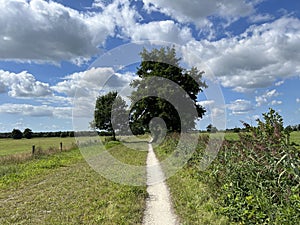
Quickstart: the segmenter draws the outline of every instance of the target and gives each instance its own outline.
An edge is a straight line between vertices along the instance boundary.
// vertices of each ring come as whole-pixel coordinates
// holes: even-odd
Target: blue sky
[[[135,77],[133,66],[115,62],[135,60],[134,56],[122,55],[112,50],[117,47],[125,49],[124,44],[137,43],[164,43],[169,46],[174,44],[187,67],[195,65],[206,72],[203,78],[215,84],[199,96],[200,103],[208,109],[207,114],[199,123],[199,127],[203,129],[216,118],[221,115],[228,128],[241,127],[240,120],[255,124],[255,119],[259,117],[271,107],[279,111],[287,125],[299,124],[300,108],[300,2],[296,0],[256,0],[252,1],[240,0],[225,1],[221,0],[176,1],[156,0],[79,0],[73,1],[59,0],[55,1],[29,0],[0,0],[0,132],[11,131],[14,127],[22,130],[28,127],[35,131],[44,131],[85,129],[92,117],[94,100],[99,93],[99,85],[106,90],[123,90],[124,97],[128,93],[127,86]],[[223,106],[219,105],[213,93],[215,87],[220,88],[224,102]],[[113,57],[108,65],[102,62],[108,56]],[[133,55],[137,52],[129,50]],[[78,123],[83,127],[77,128]],[[118,66],[124,67],[121,71]]]

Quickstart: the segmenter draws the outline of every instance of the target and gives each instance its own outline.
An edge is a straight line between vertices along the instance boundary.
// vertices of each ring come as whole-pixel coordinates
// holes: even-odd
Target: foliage
[[[115,140],[116,130],[120,133],[124,131],[124,123],[128,120],[126,117],[126,102],[119,96],[117,96],[117,92],[109,92],[108,94],[104,95],[98,97],[96,101],[94,116],[94,121],[91,122],[91,124],[92,128],[96,128],[101,130],[105,130],[112,133],[113,137],[114,141]]]
[[[12,134],[12,138],[15,139],[22,139],[23,135],[21,131],[18,129],[13,129]]]
[[[207,131],[207,132],[212,133],[216,133],[218,131],[216,127],[211,124],[210,124],[206,127]]]
[[[300,151],[289,144],[290,133],[284,128],[282,117],[271,108],[267,113],[263,114],[263,120],[258,120],[257,126],[253,127],[248,124],[244,123],[246,132],[232,133],[225,140],[216,158],[206,171],[202,171],[200,162],[203,158],[204,150],[212,134],[208,135],[201,134],[199,140],[197,149],[184,168],[168,181],[178,214],[182,216],[182,222],[188,224],[212,224],[211,220],[203,222],[201,215],[208,213],[214,217],[221,214],[230,220],[225,224],[292,224],[298,224],[300,220]],[[179,137],[173,134],[171,139],[167,137],[162,145],[155,150],[159,158],[163,160],[174,151]],[[293,132],[291,136],[292,141],[299,143],[300,132]],[[202,189],[206,188],[200,194],[196,188]],[[239,134],[239,139],[230,136]],[[202,195],[206,195],[206,199],[202,199]],[[211,207],[205,205],[210,202]]]
[[[236,142],[225,142],[221,151],[220,151],[217,159],[206,173],[201,173],[202,179],[210,183],[211,187],[221,200],[222,205],[218,210],[223,214],[229,217],[232,221],[244,224],[296,224],[300,219],[300,183],[299,176],[300,160],[299,162],[300,155],[299,151],[289,145],[289,132],[283,128],[283,121],[281,116],[272,109],[267,113],[263,114],[264,121],[257,120],[258,126],[254,128],[244,122],[245,127],[248,129],[248,133],[240,133],[240,141]]]
[[[202,89],[207,87],[205,83],[201,81],[203,72],[199,72],[194,66],[191,70],[186,70],[179,66],[180,59],[176,57],[175,48],[163,47],[159,49],[154,49],[149,52],[145,49],[140,53],[142,61],[137,71],[139,78],[133,81],[130,85],[137,90],[132,92],[131,99],[135,104],[131,110],[131,126],[135,132],[141,132],[146,131],[149,129],[148,125],[152,118],[159,117],[164,120],[169,131],[179,131],[182,129],[181,124],[181,119],[184,119],[185,127],[189,127],[191,129],[195,127],[195,120],[202,117],[205,111],[201,106],[197,104],[197,96],[199,92],[202,92]],[[162,98],[156,96],[168,96],[178,102],[178,99],[183,99],[182,104],[192,103],[197,112],[197,116],[193,117],[188,111],[180,119],[176,109],[171,103]],[[174,82],[176,86],[180,86],[188,95],[182,96],[178,90],[171,85],[163,83],[165,79]],[[158,79],[154,81],[150,79],[154,77]],[[155,93],[154,97],[152,93],[154,89]],[[145,96],[141,100],[139,96]],[[185,108],[184,104],[179,106]],[[143,129],[135,129],[138,127]]]
[[[27,139],[31,139],[33,134],[32,130],[28,128],[26,128],[23,132],[23,137]]]

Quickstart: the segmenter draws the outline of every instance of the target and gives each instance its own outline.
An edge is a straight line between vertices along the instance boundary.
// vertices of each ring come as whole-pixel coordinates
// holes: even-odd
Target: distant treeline
[[[16,134],[16,129],[15,129],[11,132],[6,132],[0,133],[0,138],[12,138],[16,139],[27,138],[33,138],[52,137],[59,137],[63,138],[66,137],[93,136],[97,133],[97,135],[104,136],[111,136],[111,134],[110,132],[100,131],[102,132],[96,131],[98,132],[90,131],[66,131],[62,131],[42,132],[31,132],[30,135],[26,134],[25,136],[25,132],[22,132],[18,130],[19,135],[18,138],[14,138],[16,137],[15,132]]]

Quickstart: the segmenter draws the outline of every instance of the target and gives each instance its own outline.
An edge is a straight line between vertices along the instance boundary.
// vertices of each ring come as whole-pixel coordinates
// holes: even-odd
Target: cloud
[[[253,23],[264,22],[266,22],[274,19],[274,16],[270,14],[266,13],[262,14],[251,15],[249,18],[249,21]]]
[[[211,16],[219,17],[225,19],[229,21],[252,14],[254,11],[254,4],[252,3],[241,0],[226,1],[218,0],[205,1],[205,0],[192,1],[178,0],[174,1],[154,0],[143,0],[144,7],[149,13],[153,11],[158,11],[169,16],[178,21],[182,23],[192,23],[199,27],[202,27],[211,24],[211,23],[207,18]]]
[[[44,62],[43,61],[56,63],[62,60],[72,61],[78,63],[89,59],[98,52],[97,46],[103,44],[109,35],[113,35],[114,31],[115,25],[107,14],[95,13],[82,13],[62,5],[53,1],[33,0],[29,1],[25,0],[12,1],[0,0],[0,58],[4,60],[10,60]]]
[[[222,116],[224,116],[225,110],[221,108],[217,108],[215,107],[211,109],[211,116],[214,118]]]
[[[94,6],[97,6],[103,9],[103,15],[107,16],[113,21],[117,28],[118,32],[117,36],[123,39],[128,39],[133,41],[150,40],[157,40],[170,42],[174,42],[180,44],[186,43],[188,41],[192,38],[191,30],[184,26],[182,26],[175,22],[171,20],[152,21],[147,23],[142,23],[144,22],[142,16],[137,12],[135,8],[130,5],[130,1],[124,0],[116,0],[109,4],[102,1],[95,2]]]
[[[44,105],[39,105],[39,106],[27,104],[16,104],[6,103],[8,104],[4,104],[0,105],[0,113],[13,114],[25,116],[36,117],[46,117],[67,118],[71,118],[72,107],[55,107]]]
[[[111,68],[91,68],[90,70],[79,72],[74,73],[63,78],[63,81],[62,81],[51,87],[51,89],[59,93],[62,93],[69,97],[74,97],[75,95],[79,97],[82,96],[89,96],[91,91],[91,89],[97,88],[97,86],[100,90],[102,87],[106,82],[109,77],[114,75],[114,70]]]
[[[212,107],[214,105],[215,101],[213,100],[206,100],[202,101],[198,101],[197,104],[198,105],[202,106],[206,108]]]
[[[99,95],[102,95],[111,91],[117,91],[122,97],[130,95],[131,88],[129,88],[129,85],[132,80],[136,78],[135,74],[129,72],[121,74],[122,73],[116,73],[112,68],[108,67],[101,67],[97,68],[92,68],[88,70],[81,72],[74,73],[63,78],[64,80],[51,87],[53,91],[66,96],[73,99],[73,117],[77,117],[92,118],[94,111],[96,99]]]
[[[279,94],[274,88],[273,90],[267,91],[262,95],[260,96],[256,96],[255,99],[257,103],[256,106],[259,106],[257,107],[268,104],[274,105],[277,105],[282,103],[283,102],[274,100],[270,102],[271,99],[279,95]]]
[[[180,44],[184,44],[193,38],[190,29],[186,27],[181,27],[173,21],[171,20],[166,20],[164,21],[156,21],[145,24],[135,24],[127,30],[127,31],[126,35],[131,38],[131,40],[135,41],[146,40],[156,40],[170,42]]]
[[[285,83],[284,82],[284,81],[279,81],[275,83],[275,86],[280,86]]]
[[[34,76],[31,74],[25,71],[23,71],[19,73],[13,73],[6,71],[0,70],[0,93],[4,93],[8,90],[9,97],[10,96],[15,98],[19,98],[42,97],[52,96],[52,92],[50,89],[49,84],[38,81],[36,81]]]
[[[276,105],[281,105],[283,102],[279,100],[272,100],[271,105],[275,106]]]
[[[296,102],[299,103],[300,103],[300,98],[296,98]]]
[[[290,77],[300,75],[300,52],[297,50],[300,49],[300,20],[297,18],[291,18],[283,17],[273,22],[264,24],[257,26],[252,26],[239,36],[230,38],[226,38],[216,41],[201,40],[201,41],[192,40],[183,47],[183,59],[187,61],[191,66],[199,64],[199,60],[195,61],[195,57],[190,57],[191,53],[198,55],[202,62],[208,66],[219,79],[222,85],[239,92],[244,92],[270,86],[277,80],[283,80]]]
[[[242,99],[238,99],[234,101],[227,105],[227,108],[231,110],[233,115],[247,114],[248,113],[253,110],[253,106],[251,102],[247,100]]]
[[[88,70],[81,72],[77,72],[67,76],[62,79],[64,80],[51,87],[51,89],[59,93],[64,94],[69,97],[90,97],[95,95],[102,91],[106,92],[115,90],[116,91],[128,86],[133,79],[135,74],[127,73],[123,74],[117,73],[110,67],[102,67],[98,68],[92,68]]]

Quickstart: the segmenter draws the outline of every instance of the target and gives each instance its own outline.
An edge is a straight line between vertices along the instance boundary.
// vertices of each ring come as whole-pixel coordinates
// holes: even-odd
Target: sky
[[[203,78],[209,85],[208,89],[198,95],[198,102],[207,109],[207,113],[198,123],[198,129],[204,129],[219,118],[223,121],[221,128],[242,127],[240,120],[255,125],[257,119],[271,107],[283,116],[285,125],[300,124],[300,1],[296,0],[233,0],[229,1],[219,0],[206,1],[166,0],[58,0],[54,1],[32,0],[0,0],[0,132],[10,132],[14,128],[23,130],[28,127],[34,131],[83,130],[88,128],[88,122],[92,120],[95,101],[96,97],[110,90],[118,90],[125,98],[130,92],[129,83],[136,78],[135,72],[140,60],[138,53],[143,47],[150,48],[157,46],[175,46],[178,54],[182,59],[182,65],[188,69],[194,66],[205,73]]]

